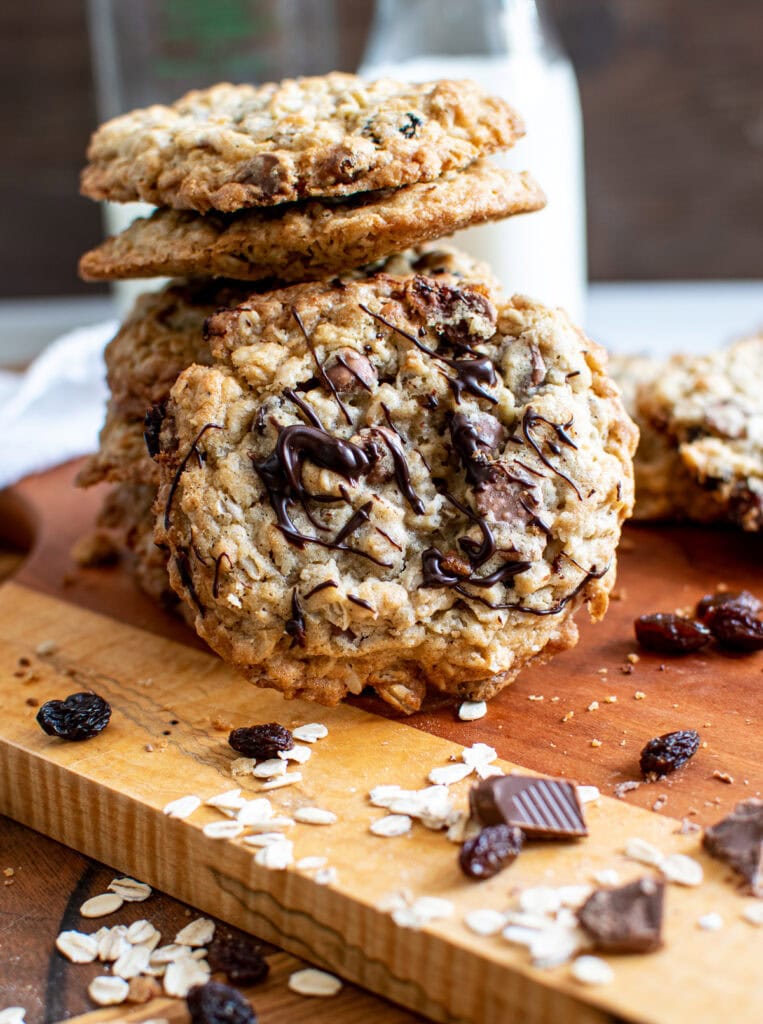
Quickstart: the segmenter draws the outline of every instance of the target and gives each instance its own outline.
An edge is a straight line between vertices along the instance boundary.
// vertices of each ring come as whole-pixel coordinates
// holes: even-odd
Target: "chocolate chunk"
[[[661,933],[663,917],[664,883],[650,878],[644,878],[615,889],[600,889],[594,892],[579,909],[577,913],[579,922],[585,931],[594,941],[597,948],[606,952],[643,953],[654,951],[662,945]]]
[[[244,166],[238,178],[239,183],[257,186],[266,198],[272,198],[281,191],[285,179],[286,171],[277,157],[272,154],[265,153],[256,156]]]
[[[533,341],[530,346],[531,367],[530,382],[531,389],[536,389],[542,384],[545,379],[546,373],[546,366],[539,348]]]
[[[543,777],[508,775],[486,779],[473,787],[470,793],[471,812],[484,825],[505,824],[521,828],[527,838],[573,838],[586,836],[588,832],[578,798],[576,785],[569,780]]]
[[[497,418],[487,413],[480,412],[468,417],[461,413],[455,413],[450,423],[451,440],[463,466],[468,483],[479,484],[488,481],[492,474],[492,465],[486,453],[498,447],[505,437],[505,430]]]
[[[484,516],[490,515],[495,522],[523,526],[530,525],[531,521],[536,518],[534,506],[539,502],[534,491],[529,491],[525,485],[509,474],[501,473],[484,483],[475,493],[475,502],[478,512]]]
[[[351,349],[343,349],[334,354],[334,360],[326,370],[326,375],[338,392],[356,391],[360,388],[370,391],[378,382],[378,378],[375,368],[365,356]]]
[[[360,150],[356,151],[348,145],[338,144],[330,149],[320,164],[319,173],[328,179],[329,184],[350,184],[361,174],[368,169],[368,160]]]
[[[706,830],[703,839],[703,846],[710,855],[726,863],[741,875],[749,886],[753,895],[763,898],[763,801],[752,798],[737,804],[733,812],[716,824]]]
[[[469,350],[471,345],[491,338],[495,332],[497,313],[495,307],[489,298],[473,287],[465,286],[458,288],[443,284],[418,274],[407,288],[409,304],[422,319],[454,347]]]

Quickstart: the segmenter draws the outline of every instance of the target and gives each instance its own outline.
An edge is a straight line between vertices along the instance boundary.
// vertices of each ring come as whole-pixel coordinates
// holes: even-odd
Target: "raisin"
[[[405,116],[405,120],[399,128],[399,132],[405,137],[409,139],[416,137],[418,128],[423,124],[422,119],[413,113],[409,111]]]
[[[744,590],[739,592],[719,592],[705,595],[698,603],[696,609],[696,616],[700,621],[705,622],[709,615],[718,608],[731,606],[736,609],[754,614],[758,613],[763,606],[760,600],[748,591]]]
[[[79,741],[91,738],[99,734],[108,724],[111,714],[111,708],[106,700],[92,692],[79,692],[66,697],[63,701],[51,700],[44,703],[36,716],[37,721],[46,734],[71,741]]]
[[[736,604],[729,603],[718,606],[709,613],[705,622],[720,646],[726,649],[739,652],[751,652],[763,649],[763,622],[755,617],[751,612]]]
[[[153,405],[146,411],[144,419],[144,439],[149,456],[153,459],[157,457],[161,450],[161,445],[160,436],[163,423],[166,413],[166,402]]]
[[[635,620],[634,627],[637,640],[644,648],[666,654],[683,654],[697,651],[708,643],[711,637],[709,629],[700,622],[669,613],[658,613],[649,615],[642,615]]]
[[[640,757],[640,768],[644,778],[660,777],[672,772],[683,765],[695,754],[699,747],[700,739],[699,734],[693,730],[681,730],[661,735],[649,741],[642,750]]]
[[[292,734],[287,728],[277,723],[270,723],[235,729],[230,733],[228,741],[231,748],[243,756],[259,760],[265,760],[277,757],[279,752],[291,750],[294,745]]]
[[[192,1024],[257,1024],[257,1016],[250,1004],[236,989],[218,982],[209,982],[203,985],[194,986],[188,993],[186,1001]]]
[[[251,939],[243,935],[216,936],[209,950],[209,957],[213,970],[223,972],[230,983],[243,987],[253,986],[264,981],[269,972],[269,965],[263,954],[262,947]]]
[[[521,851],[524,839],[524,835],[521,829],[504,824],[485,826],[476,837],[463,843],[459,856],[459,864],[464,874],[471,878],[482,880],[492,877],[513,862]]]

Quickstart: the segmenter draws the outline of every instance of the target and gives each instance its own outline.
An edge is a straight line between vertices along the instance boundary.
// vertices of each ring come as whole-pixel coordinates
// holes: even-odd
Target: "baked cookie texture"
[[[618,360],[613,371],[624,387],[631,411],[642,432],[635,463],[637,504],[636,519],[682,519],[705,523],[726,523],[752,532],[763,528],[763,335],[743,340],[708,356],[676,355],[662,364]]]
[[[604,352],[571,324],[565,314],[518,296],[495,304],[488,289],[455,278],[384,274],[355,282],[303,284],[253,297],[237,308],[214,315],[206,325],[215,366],[190,365],[173,386],[160,436],[161,483],[156,508],[158,542],[169,547],[171,584],[194,614],[196,632],[254,683],[329,704],[369,686],[405,713],[418,709],[428,687],[472,699],[490,698],[531,661],[543,660],[576,642],[575,610],[586,602],[593,619],[604,615],[615,573],[615,549],[633,497],[631,458],[638,435],[605,371]]]
[[[529,174],[500,169],[484,159],[459,172],[450,173],[437,180],[376,192],[360,193],[342,201],[310,200],[269,209],[251,209],[232,214],[205,214],[161,208],[149,218],[136,220],[129,228],[81,257],[79,273],[86,280],[163,276],[209,276],[254,281],[277,278],[284,282],[319,279],[349,270],[479,223],[542,209],[546,198]]]
[[[471,81],[442,81],[419,84],[402,83],[387,79],[369,83],[354,75],[332,73],[324,76],[293,79],[259,86],[222,84],[189,93],[171,106],[156,105],[117,117],[101,126],[92,137],[81,181],[82,192],[91,198],[124,201],[136,200],[204,213],[211,209],[229,212],[252,206],[269,206],[313,196],[337,196],[434,180],[449,171],[462,168],[480,157],[512,145],[524,130],[520,117],[504,101],[486,94]]]
[[[210,365],[212,358],[204,332],[205,320],[219,309],[237,305],[265,285],[198,278],[171,282],[161,290],[140,296],[118,333],[106,348],[105,358],[110,396],[105,424],[100,434],[98,451],[87,459],[77,477],[78,486],[88,487],[104,481],[149,484],[155,488],[159,482],[159,467],[149,458],[144,437],[146,411],[167,401],[172,385],[182,370],[194,363]],[[419,271],[436,277],[447,273],[466,280],[484,281],[495,295],[500,287],[485,264],[446,244],[425,244],[389,256],[385,259],[346,273],[344,278],[361,277],[381,271],[403,274]]]

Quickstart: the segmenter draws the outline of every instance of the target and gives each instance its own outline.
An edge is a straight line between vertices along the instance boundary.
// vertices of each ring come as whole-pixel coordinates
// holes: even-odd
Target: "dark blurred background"
[[[590,273],[593,280],[730,278],[760,277],[763,268],[763,4],[760,0],[548,0],[547,4],[577,71],[585,120]],[[0,169],[0,297],[94,293],[94,288],[77,281],[77,256],[102,236],[98,206],[78,196],[78,175],[96,116],[84,0],[37,0],[31,5],[3,1],[0,5],[0,125],[3,142]],[[340,67],[355,71],[364,44],[372,7],[371,0],[338,0]]]

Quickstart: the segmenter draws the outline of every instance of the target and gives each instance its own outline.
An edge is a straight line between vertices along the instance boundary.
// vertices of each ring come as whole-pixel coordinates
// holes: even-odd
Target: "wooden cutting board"
[[[70,543],[90,526],[102,495],[71,489],[72,466],[27,480],[2,498],[0,531],[33,545],[30,557],[14,581],[0,588],[0,812],[437,1021],[499,1022],[714,1022],[722,1012],[737,1023],[763,1019],[760,973],[763,933],[740,918],[745,903],[725,868],[698,852],[698,836],[676,834],[682,816],[702,824],[717,820],[739,800],[763,791],[760,703],[763,656],[729,657],[713,652],[676,661],[645,655],[626,673],[636,614],[687,606],[720,583],[763,592],[762,539],[709,530],[630,528],[623,547],[617,597],[604,623],[583,628],[580,646],[524,676],[491,703],[487,718],[465,724],[442,702],[407,720],[392,719],[372,700],[329,710],[251,688],[228,671],[187,629],[143,599],[121,568],[78,570],[69,560]],[[368,824],[383,813],[369,806],[367,791],[383,781],[419,789],[430,771],[476,741],[491,743],[508,765],[575,778],[608,794],[586,809],[591,836],[578,844],[534,844],[510,869],[486,883],[468,884],[456,868],[456,847],[417,824],[407,837],[383,840],[368,833]],[[593,871],[614,866],[624,880],[649,871],[622,858],[623,842],[633,835],[700,859],[706,880],[699,889],[669,887],[665,950],[647,957],[611,957],[616,982],[593,990],[573,982],[566,967],[541,972],[529,966],[526,953],[498,938],[477,938],[462,925],[467,908],[508,906],[517,887],[590,881]],[[207,808],[182,821],[168,819],[160,810],[170,799],[192,793],[204,798],[234,785],[224,731],[212,723],[238,725],[267,720],[326,723],[330,736],[316,745],[300,784],[269,794],[284,813],[311,802],[335,810],[340,822],[329,827],[296,826],[295,856],[322,855],[337,869],[337,882],[322,886],[298,869],[276,872],[255,866],[250,848],[204,837],[201,826],[217,816]],[[40,733],[30,703],[92,686],[113,704],[113,720],[103,735],[85,744],[63,744]],[[614,799],[615,784],[638,777],[638,752],[649,737],[677,728],[698,728],[706,745],[675,777]],[[398,928],[378,903],[398,891],[446,897],[456,905],[454,916],[419,931]],[[725,918],[721,932],[701,931],[696,919],[713,910]],[[663,797],[661,814],[646,809]],[[465,798],[467,780],[453,788]],[[33,680],[21,660],[30,660]]]

